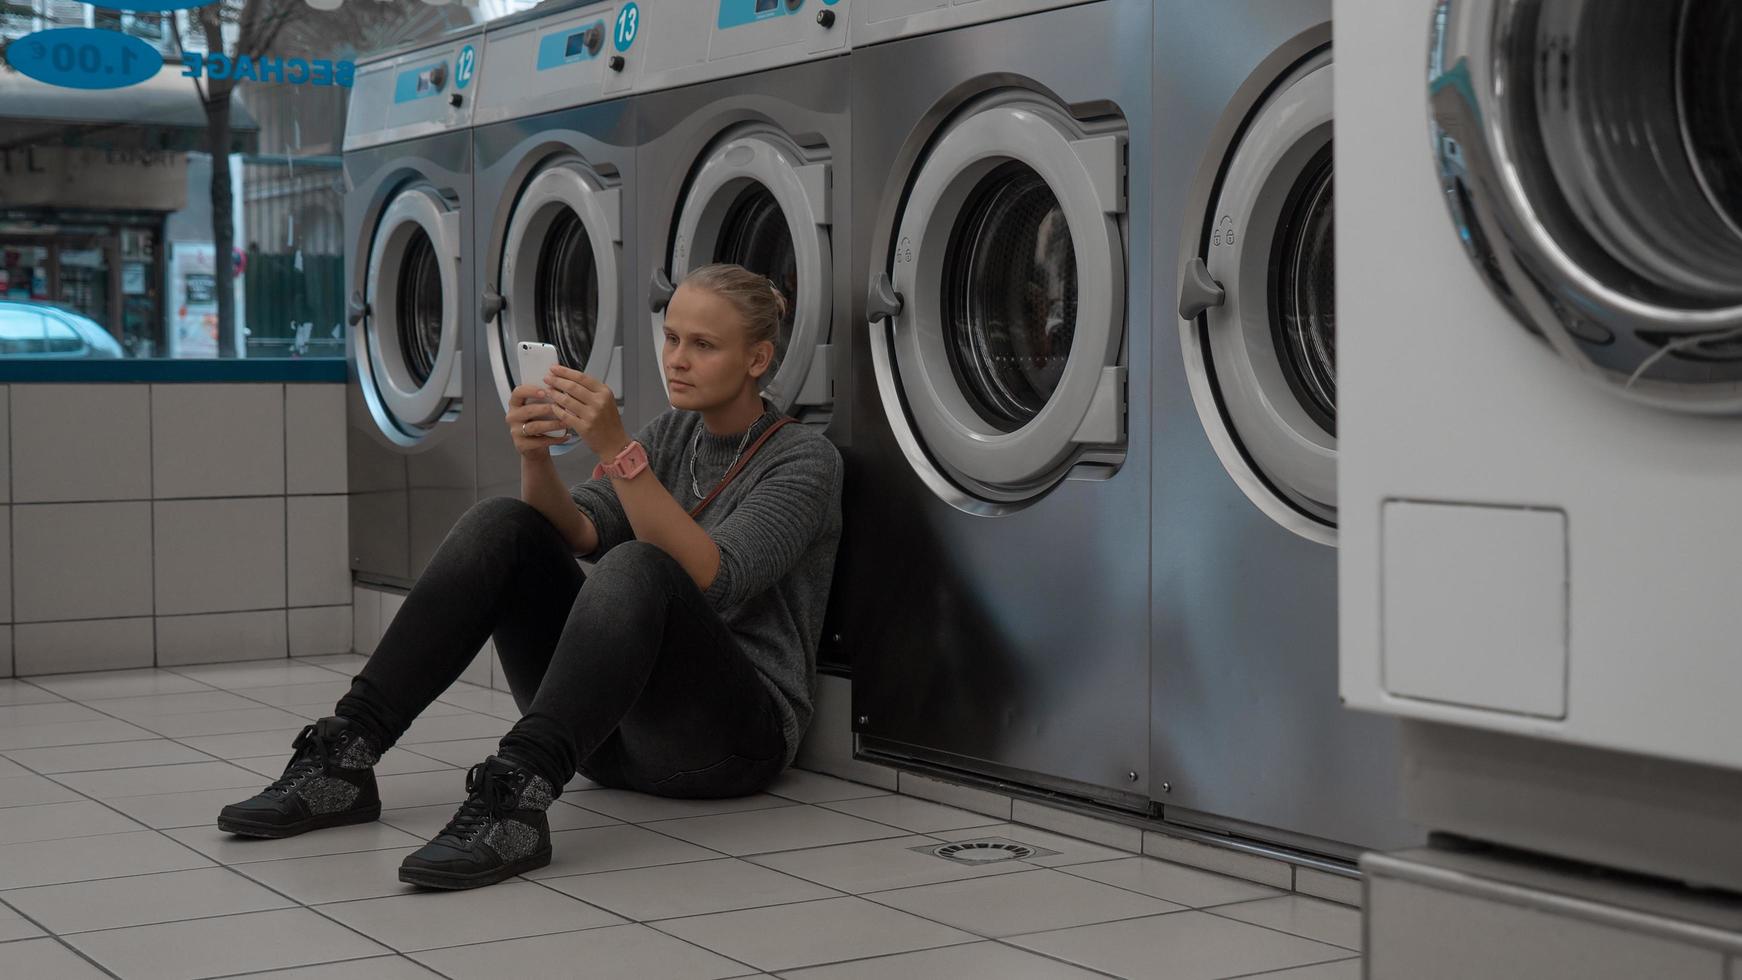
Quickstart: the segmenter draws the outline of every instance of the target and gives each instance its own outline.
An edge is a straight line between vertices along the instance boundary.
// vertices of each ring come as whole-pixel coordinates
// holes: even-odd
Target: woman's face
[[[709,290],[680,285],[665,310],[663,360],[670,404],[679,409],[702,411],[729,403],[740,395],[747,383],[754,385],[767,368],[772,356],[772,344],[765,342],[752,345],[747,340],[747,328],[737,310],[724,298]]]

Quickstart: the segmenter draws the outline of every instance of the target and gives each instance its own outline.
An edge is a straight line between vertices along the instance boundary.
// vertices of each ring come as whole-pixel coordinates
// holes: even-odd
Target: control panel
[[[487,28],[490,76],[474,116],[474,124],[483,124],[618,98],[634,90],[647,40],[641,28],[645,0],[638,2],[597,4],[556,16],[521,20],[504,27]]]
[[[641,91],[674,87],[741,75],[844,53],[848,46],[848,9],[855,0],[708,0],[641,0],[642,20],[650,32],[645,45],[643,73],[637,87]]]
[[[484,39],[481,30],[473,29],[445,38],[441,43],[399,52],[389,52],[359,64],[352,89],[344,145],[347,150],[397,141],[470,126],[474,103],[483,87],[477,77],[483,65]]]

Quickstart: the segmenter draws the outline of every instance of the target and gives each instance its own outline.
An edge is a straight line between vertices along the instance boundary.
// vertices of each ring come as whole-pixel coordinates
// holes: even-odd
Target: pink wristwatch
[[[619,479],[632,479],[649,467],[649,462],[645,449],[641,443],[632,440],[613,458],[596,465],[592,475],[595,479],[602,475],[607,475]]]

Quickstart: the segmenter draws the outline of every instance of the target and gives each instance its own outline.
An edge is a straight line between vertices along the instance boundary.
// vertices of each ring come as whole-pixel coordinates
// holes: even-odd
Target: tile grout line
[[[6,466],[5,486],[7,510],[7,624],[5,628],[9,633],[10,672],[7,677],[17,678],[17,639],[14,621],[16,617],[16,590],[17,574],[15,557],[17,549],[14,509],[17,503],[12,487],[14,466],[12,457],[14,440],[11,431],[10,388],[8,384],[0,400],[4,402],[0,407],[5,412]]]
[[[1337,959],[1320,961],[1252,973],[1238,975],[1234,977],[1223,978],[1226,980],[1260,980],[1264,977],[1277,975],[1283,972],[1306,968],[1312,966],[1322,966],[1362,959],[1361,955]]]
[[[156,540],[157,508],[155,477],[155,430],[154,407],[155,384],[147,384],[147,447],[149,544],[151,567],[150,581],[151,603],[152,666],[156,669],[159,665],[157,618],[157,544]]]
[[[1196,910],[1232,922],[1237,922],[1265,929],[1282,934],[1363,955],[1364,951],[1319,938],[1241,919],[1219,913],[1212,908],[1204,908]],[[1249,903],[1227,903],[1213,908],[1228,908],[1236,905]],[[1260,899],[1255,901],[1267,901],[1270,899]],[[1312,896],[1300,896],[1309,898]],[[1357,912],[1358,918],[1361,913]]]
[[[6,419],[6,462],[7,538],[7,624],[10,665],[9,677],[17,678],[18,659],[16,591],[18,578],[16,564],[17,541],[16,536],[16,500],[12,488],[14,468],[12,454],[14,440],[11,431],[10,388],[8,384],[4,396],[4,408]]]
[[[904,886],[892,889],[881,889],[877,892],[859,893],[841,893],[839,889],[821,882],[809,882],[837,893],[836,897],[853,897],[862,898],[875,904],[909,915],[913,915],[917,918],[925,919],[943,927],[955,929],[970,935],[978,936],[982,939],[994,942],[1002,942],[1001,937],[988,936],[984,936],[971,930],[965,929],[959,926],[953,926],[947,923],[937,922],[920,915],[890,906],[869,896],[890,891],[902,890],[903,888],[918,887],[926,887],[926,885]],[[243,873],[234,866],[224,864],[217,859],[205,855],[179,840],[175,841],[196,854],[199,854],[202,859],[215,862],[213,866],[223,867],[237,874],[244,879],[259,884],[281,897],[291,901],[297,906],[317,910],[314,906],[308,905],[281,893],[259,882]],[[1235,921],[1240,922],[1245,925],[1254,926],[1284,935],[1288,935],[1295,938],[1321,943],[1326,946],[1337,949],[1347,950],[1359,955],[1359,951],[1353,950],[1320,940],[1305,936],[1301,936],[1281,930],[1270,929],[1270,927],[1231,918],[1230,916],[1217,916],[1227,921]],[[1212,908],[1226,907],[1238,904],[1246,904],[1254,902],[1263,901],[1278,897],[1285,897],[1296,894],[1288,891],[1282,891],[1281,894],[1265,898],[1249,899],[1238,902],[1234,902],[1220,903],[1216,906],[1191,906],[1184,903],[1174,903],[1184,906],[1181,910],[1189,909],[1199,911],[1204,911],[1208,914],[1215,914],[1217,913],[1207,911]],[[772,854],[787,853],[795,851],[818,849],[815,847],[803,847],[801,848],[789,848],[775,851],[765,852],[754,852],[744,855],[727,854],[723,852],[717,852],[723,859],[738,860],[750,864],[755,863],[747,860],[747,858]],[[693,819],[697,816],[726,816],[732,813],[749,812],[758,812],[760,810],[777,809],[785,809],[785,806],[775,806],[773,807],[765,807],[758,810],[743,811],[730,811],[726,814],[705,814],[688,817],[667,817],[656,820],[647,821],[647,823],[659,823],[672,820],[685,819]],[[543,885],[544,881],[553,879],[522,879],[535,884],[540,884],[547,889],[572,900],[581,901],[590,907],[595,907],[593,905],[566,893],[560,892],[553,888],[547,885]],[[841,811],[835,810],[820,804],[807,803],[803,801],[792,801],[798,805],[805,806],[817,811],[833,813],[841,813]],[[1153,895],[1146,893],[1124,888],[1117,885],[1112,885],[1106,882],[1097,882],[1132,894],[1156,900],[1165,900]],[[895,827],[894,825],[885,825],[897,830],[902,830],[902,836],[931,836],[927,832],[915,831],[905,828]],[[666,837],[673,836],[660,831],[633,821],[624,821],[623,823],[631,826],[635,826]],[[1030,870],[1057,870],[1071,873],[1065,869],[1076,865],[1068,865],[1056,867],[1037,865],[1030,865]],[[1143,857],[1140,855],[1126,854],[1124,857],[1108,859],[1107,861],[1094,861],[1080,862],[1079,864],[1083,865],[1097,863],[1109,863],[1116,860],[1126,860],[1137,857]],[[886,840],[890,838],[875,838],[865,841],[850,841],[827,845],[819,845],[823,847],[842,846],[843,844],[870,843],[877,840]],[[800,904],[804,903],[776,903],[771,906],[765,906],[753,907],[746,909],[740,909],[724,910],[728,912],[735,911],[750,911],[759,908],[778,907],[783,905]],[[1146,918],[1152,916],[1130,916],[1117,919],[1106,920],[1107,923],[1113,922],[1128,921],[1134,918]],[[692,841],[685,841],[681,838],[674,838],[684,843],[694,846],[703,847],[703,849],[713,851],[713,848],[709,848],[704,845],[699,845]],[[588,872],[573,876],[556,876],[559,877],[583,877],[594,874],[612,873],[608,871],[603,872]],[[184,829],[182,828],[166,828],[162,831],[155,828],[146,827],[145,829],[150,830],[168,837],[168,835],[164,830],[177,829]],[[663,920],[654,920],[657,921],[674,921],[697,917],[695,916],[678,916]],[[855,814],[842,814],[873,823],[880,823],[880,821],[869,820],[869,818],[860,817]],[[1106,923],[1085,923],[1077,926],[1061,927],[1064,928],[1079,928]],[[235,761],[227,758],[219,758],[213,757],[218,761],[224,762],[228,764],[235,765]],[[949,833],[953,830],[969,831],[973,828],[953,828],[955,829],[935,832],[938,833]],[[608,819],[618,819],[597,811],[593,811],[589,810],[588,812],[597,814]],[[20,766],[33,774],[46,776],[47,774],[36,773],[27,766],[20,763]],[[82,702],[73,701],[90,710],[98,710],[90,705]],[[64,883],[53,883],[43,886],[26,886],[29,887],[46,887],[55,884],[75,884],[78,882],[66,882]],[[314,665],[328,669],[335,673],[343,673],[326,665]],[[208,918],[218,918],[209,916],[198,917],[194,920],[172,920],[175,921],[193,921]],[[1014,948],[1021,949],[1026,952],[1034,953],[1035,951],[1020,947],[1012,947]],[[318,857],[331,856],[333,855],[305,855],[305,857]],[[86,795],[70,787],[66,787],[81,796]],[[92,799],[96,802],[107,807],[105,801]],[[957,879],[957,881],[979,880],[976,878],[968,878],[966,879]],[[808,881],[801,876],[797,875],[792,875],[799,880]],[[806,901],[824,901],[833,899],[812,899]],[[220,689],[226,690],[230,693],[237,693],[237,690],[231,689]],[[720,913],[697,913],[699,915],[722,914]],[[769,794],[775,796],[780,799],[791,799],[786,797],[780,797],[776,794]],[[619,871],[632,870],[643,870],[641,869],[614,869]],[[365,935],[366,938],[374,942],[379,942],[379,941]],[[31,686],[44,690],[40,685],[31,684]],[[153,874],[174,873],[172,872],[150,872]],[[108,880],[113,879],[86,879],[91,881]],[[952,882],[938,882],[928,884],[947,884]],[[295,858],[285,858],[283,859],[272,859],[275,860],[295,860]],[[362,852],[336,852],[339,853],[367,853],[367,851]],[[1041,930],[1038,932],[1051,932],[1060,930]],[[640,922],[639,924],[646,925],[652,928],[650,924],[646,922]],[[602,909],[607,913],[616,915],[608,909]],[[129,820],[134,819],[124,814],[121,815]],[[980,877],[1000,877],[995,875],[979,876]],[[585,810],[585,807],[580,807],[579,804],[571,804],[576,806],[581,809]],[[203,693],[201,692],[173,692],[176,693]],[[199,751],[203,754],[211,754],[206,753],[201,750],[196,749],[193,751]],[[387,850],[392,848],[380,848],[374,850]],[[201,684],[197,678],[189,678]],[[680,864],[685,863],[695,863],[693,862],[675,862]],[[778,872],[778,869],[767,869],[770,870],[776,870],[778,874],[786,872]],[[562,930],[565,932],[582,930]],[[1180,866],[1189,868],[1192,866],[1182,865]],[[140,768],[138,767],[121,767],[124,768]],[[252,863],[268,863],[266,862],[249,862]],[[177,869],[180,870],[196,870],[194,869]],[[762,865],[754,865],[758,867],[766,867]],[[118,876],[121,877],[136,877],[134,876]],[[390,896],[374,896],[377,897],[392,897]],[[1342,959],[1355,958],[1353,957],[1345,957]],[[262,686],[276,686],[274,685],[259,685]],[[1084,880],[1094,881],[1094,879],[1085,879]],[[170,840],[177,840],[171,836]],[[719,858],[701,860],[715,860]],[[49,691],[50,695],[56,692]],[[146,698],[154,695],[145,695]],[[85,835],[88,836],[101,836],[99,835]],[[464,945],[477,945],[475,944],[461,944]],[[1013,945],[1008,943],[1004,943],[1004,945]],[[107,931],[105,930],[92,930],[95,931]],[[247,695],[241,695],[246,699]],[[430,760],[439,762],[442,760]],[[1339,903],[1327,903],[1335,905]],[[33,922],[32,925],[40,925]],[[744,964],[749,968],[750,964]],[[270,707],[282,707],[280,706],[269,706]],[[1158,913],[1161,914],[1172,914],[1170,913]],[[246,733],[235,733],[238,734],[248,734]],[[118,743],[107,743],[110,744],[120,744]],[[1215,873],[1213,872],[1202,872],[1205,873]],[[1072,875],[1081,878],[1082,876]],[[888,955],[898,955],[896,954],[885,954]],[[1027,826],[1019,824],[1017,826]],[[360,931],[358,935],[363,935]],[[104,699],[94,699],[97,700],[106,700]],[[402,829],[395,827],[396,830]],[[578,828],[581,829],[590,829],[588,828]],[[446,947],[449,948],[458,948],[456,947]],[[413,751],[412,754],[418,754]],[[1043,830],[1045,828],[1036,828]],[[715,952],[710,949],[709,952]],[[1261,887],[1269,887],[1267,886],[1258,886]],[[326,903],[329,904],[337,904],[335,903]],[[681,939],[681,937],[672,937],[677,938]],[[1334,962],[1332,961],[1323,961],[1326,962]],[[111,806],[107,808],[113,809]],[[55,782],[60,782],[56,779]]]
[[[36,937],[26,937],[37,939],[50,939],[77,957],[89,963],[106,976],[120,979],[118,974],[108,969],[78,948],[69,943],[58,934],[51,931],[29,915],[5,902],[3,898],[0,898],[0,905],[9,909],[21,918],[42,931],[45,935]]]
[[[1039,955],[1045,958],[1052,959],[1055,957],[1049,957],[1045,954],[1009,943],[1003,941],[1002,937],[988,936],[961,927],[939,922],[935,920],[928,919],[924,916],[904,910],[898,909],[892,909],[907,915],[912,915],[917,918],[923,919],[945,928],[949,928],[978,938],[987,941],[996,942],[1033,955]],[[309,905],[264,884],[242,872],[241,870],[235,867],[219,863],[217,866],[224,867],[246,880],[258,884],[270,891],[292,902],[297,906],[308,908],[318,914],[322,914],[322,917],[331,920],[331,917],[321,912],[320,906]],[[596,906],[584,900],[563,892],[559,892],[555,889],[547,885],[543,885],[544,881],[550,879],[523,879],[535,884],[540,884],[548,890],[559,894],[568,899],[573,900],[580,901],[589,907],[599,908],[608,914],[615,915],[619,915],[611,910]],[[881,902],[878,902],[874,899],[867,898],[865,894],[839,894],[835,897],[852,897],[865,898],[866,900],[885,907],[890,907]],[[680,920],[721,913],[699,913],[698,916],[685,916],[673,917],[663,920],[653,920],[667,922]],[[649,928],[652,928],[664,934],[671,935],[664,930],[659,928],[651,922],[631,919],[634,921]],[[376,938],[363,933],[359,930],[351,929],[360,935],[372,942],[384,945]],[[394,896],[371,896],[353,900],[345,900],[348,901],[358,901],[371,900],[376,898],[389,897]],[[1064,927],[1065,928],[1079,928],[1105,923],[1084,923],[1076,926]],[[1107,920],[1109,922],[1126,921],[1131,918],[1147,918],[1152,916],[1136,916],[1123,919]],[[204,916],[202,917],[197,917],[193,920],[173,920],[176,921],[196,921],[207,918],[221,918],[222,916],[213,917],[211,916]],[[802,904],[804,903],[777,903],[773,906],[764,906],[761,908],[774,907],[778,907],[783,905]],[[819,882],[815,884],[833,891],[839,892],[839,890],[823,884]],[[485,943],[476,943],[478,944],[462,944],[456,947],[444,947],[447,948],[460,948],[464,946],[475,945],[481,945]],[[725,912],[740,911],[750,911],[755,909],[732,909]],[[560,932],[566,932],[589,931],[587,930],[562,930],[558,933],[551,934],[560,934]],[[707,951],[716,955],[724,955],[714,950],[708,949]],[[682,937],[672,936],[686,943],[690,942]],[[808,901],[825,901],[834,899],[813,899]],[[825,964],[806,964],[806,967],[823,965]],[[752,964],[744,964],[749,968],[756,969]],[[1040,932],[1051,932],[1060,930],[1040,930]],[[491,942],[499,942],[503,940],[487,940],[486,943]],[[400,955],[408,955],[397,950],[393,950]],[[309,855],[315,857],[322,857],[331,855]],[[183,842],[177,841],[192,850],[194,850]],[[202,858],[206,858],[213,861],[208,856],[201,854]],[[1052,869],[1037,868],[1033,870],[1050,870]],[[345,904],[344,903],[323,903],[328,905],[335,904]],[[920,950],[908,950],[903,952],[916,952]],[[1324,944],[1339,949],[1333,944]],[[964,945],[961,943],[954,943],[949,945]],[[642,870],[640,869],[618,869],[621,870]],[[346,928],[352,928],[343,923],[336,923],[342,925],[346,925]],[[874,958],[879,957],[863,957],[859,959]],[[728,859],[733,859],[732,856],[727,855]],[[838,961],[841,962],[850,962],[851,960]],[[93,932],[98,931],[108,931],[106,930],[93,930]],[[413,960],[421,965],[425,965],[418,961]],[[884,955],[899,955],[897,954],[881,954]],[[285,860],[295,860],[295,858],[290,858]],[[1251,923],[1243,923],[1249,925],[1255,925]],[[692,862],[678,862],[681,863],[694,863]],[[608,872],[594,872],[597,873],[610,873]],[[586,875],[574,876],[577,877],[583,877]],[[152,923],[155,924],[168,924],[166,923]],[[1309,937],[1296,937],[1299,938],[1311,938]],[[270,910],[259,910],[262,911],[272,911]],[[392,947],[385,947],[391,950]],[[698,947],[700,948],[707,949],[706,947]],[[564,878],[570,876],[560,876]],[[95,879],[99,881],[105,879]],[[914,886],[918,888],[924,886]],[[304,964],[308,966],[314,964]],[[239,913],[242,914],[251,914],[249,913]],[[1163,914],[1172,914],[1170,913],[1160,913]],[[941,948],[939,947],[929,947],[932,948]],[[631,918],[626,916],[622,918]],[[691,945],[700,945],[691,943]],[[735,960],[733,962],[742,962]],[[1331,961],[1322,961],[1326,963]],[[1078,964],[1072,964],[1074,967]],[[1091,971],[1095,973],[1100,971]],[[255,862],[258,863],[266,863],[264,862]],[[192,869],[183,869],[186,870],[194,870]],[[158,873],[166,873],[164,872],[155,872]],[[128,928],[126,927],[117,927],[120,928]],[[595,928],[603,928],[601,927],[592,927]],[[1152,898],[1155,896],[1147,896]],[[362,957],[353,959],[361,959]],[[806,880],[801,878],[799,880]],[[1259,928],[1266,928],[1261,926]],[[794,877],[800,877],[795,875]],[[731,957],[726,958],[731,959]]]
[[[283,524],[285,589],[284,593],[285,659],[291,658],[291,644],[289,621],[291,582],[290,559],[289,510],[290,492],[289,435],[290,415],[288,385],[280,384],[281,433],[281,479]]]
[[[153,833],[168,840],[192,853],[197,856],[202,860],[210,862],[209,867],[216,868],[222,868],[229,873],[234,875],[243,880],[251,883],[279,897],[292,903],[292,908],[302,908],[314,911],[310,906],[279,890],[265,883],[251,877],[245,874],[235,866],[226,864],[219,860],[208,856],[198,851],[187,844],[169,835],[165,830],[172,829],[187,829],[185,828],[172,828],[160,829],[142,825],[144,831]],[[193,868],[189,869],[175,869],[168,871],[163,871],[147,872],[140,875],[129,875],[108,877],[104,878],[84,879],[81,881],[44,883],[36,886],[22,886],[26,888],[37,887],[52,887],[58,885],[71,885],[94,881],[108,881],[126,877],[142,877],[148,874],[158,874],[175,873],[178,871],[183,871],[206,870],[203,868]],[[57,942],[83,958],[88,959],[83,953],[68,943],[58,934],[44,928],[43,931],[49,935],[54,937]],[[390,950],[385,944],[343,923],[334,923],[353,932],[362,937],[367,941],[374,943]],[[86,796],[89,800],[116,812],[120,814],[123,818],[139,823],[136,819],[110,806],[104,801]],[[223,918],[228,916],[215,916],[213,917],[201,917],[191,920],[175,920],[178,921],[196,921],[207,918]],[[41,924],[34,921],[25,916],[26,919],[39,928],[43,928]],[[65,787],[70,791],[82,796],[87,795],[69,787]],[[5,904],[10,907],[9,903],[5,903],[3,897],[0,897],[0,904]],[[104,972],[110,976],[117,976],[113,973],[104,969]],[[92,960],[93,965],[97,965],[99,969],[102,969],[101,965]],[[284,909],[277,910],[261,910],[264,911],[284,911]],[[436,972],[440,975],[446,975],[432,969],[432,972]],[[116,927],[119,928],[137,928],[138,926],[131,927]],[[148,925],[166,924],[164,923],[152,923]],[[92,930],[92,932],[105,931],[109,930]],[[234,763],[229,760],[219,760],[229,762],[233,765]],[[392,952],[397,954],[398,950],[392,950]],[[135,831],[129,831],[126,833],[135,833]],[[329,917],[323,916],[321,918],[327,918],[331,921]],[[307,965],[320,965],[318,964],[304,964]],[[248,913],[236,913],[239,914],[250,914]],[[257,972],[268,972],[266,971],[254,971]],[[331,961],[334,962],[343,962],[341,961]],[[83,703],[74,701],[74,703]],[[397,830],[400,828],[391,828]],[[23,916],[22,912],[18,913]],[[88,707],[88,705],[82,705]]]

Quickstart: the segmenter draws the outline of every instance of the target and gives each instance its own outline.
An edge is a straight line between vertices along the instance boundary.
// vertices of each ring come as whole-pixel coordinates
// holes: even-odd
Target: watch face
[[[632,441],[612,460],[604,464],[604,469],[612,475],[621,479],[630,479],[637,475],[648,466],[648,459],[644,447],[638,442]]]

